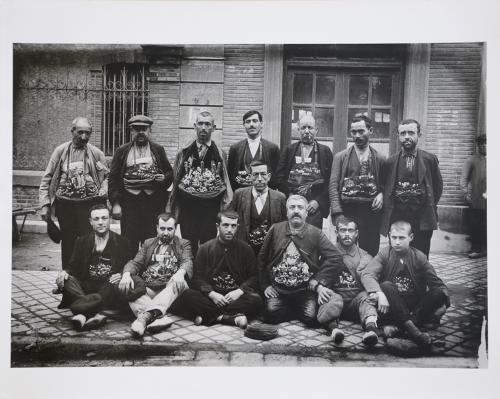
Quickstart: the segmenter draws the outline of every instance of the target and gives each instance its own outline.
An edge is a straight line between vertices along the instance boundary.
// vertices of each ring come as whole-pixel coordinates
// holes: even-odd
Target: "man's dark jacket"
[[[230,205],[230,208],[234,210],[239,214],[238,227],[236,237],[237,238],[248,243],[248,237],[251,221],[251,211],[254,200],[252,193],[253,186],[237,189]],[[270,220],[267,221],[272,225],[272,224],[286,220],[286,198],[283,193],[268,188],[268,197],[270,208]]]
[[[212,283],[212,278],[216,276],[220,267],[225,261],[230,273],[238,285],[240,289],[247,293],[251,293],[258,292],[258,275],[256,265],[256,261],[254,253],[250,246],[244,242],[235,238],[226,245],[222,244],[217,237],[206,242],[199,247],[194,263],[194,276],[192,282],[192,288],[200,291],[205,295],[214,290]]]
[[[310,225],[306,223],[304,229],[294,234],[291,232],[288,221],[284,221],[273,225],[266,236],[262,248],[258,255],[258,263],[260,287],[263,292],[271,283],[270,273],[273,267],[282,261],[283,256],[290,242],[293,241],[303,260],[309,267],[309,271],[314,275],[310,278],[317,281],[324,286],[331,288],[335,280],[343,268],[343,257],[322,231],[314,226]]]
[[[243,164],[243,159],[245,152],[245,148],[247,144],[247,140],[246,138],[232,145],[229,150],[228,161],[228,173],[232,188],[235,190],[239,187],[236,183],[235,180],[241,167],[239,166]],[[271,178],[269,182],[269,187],[273,188],[273,189],[277,187],[276,171],[280,156],[280,150],[277,145],[265,139],[261,138],[262,153],[263,161],[268,167],[268,170],[271,174]]]
[[[421,209],[419,210],[420,230],[433,230],[437,229],[437,205],[441,197],[443,190],[443,182],[439,166],[439,162],[436,156],[418,148],[415,165],[417,166],[418,180],[419,185],[425,188],[426,195],[423,202]],[[387,235],[390,227],[391,217],[394,207],[393,191],[397,182],[399,162],[403,162],[402,150],[389,158],[384,165],[384,170],[383,175],[385,176],[384,193],[384,200],[380,234]]]
[[[129,142],[119,147],[115,152],[112,161],[110,171],[108,178],[108,196],[111,204],[120,203],[124,192],[125,191],[123,179],[127,166],[127,158],[133,143]],[[149,141],[152,157],[155,158],[157,165],[163,172],[165,176],[165,181],[155,183],[158,191],[162,197],[162,200],[166,201],[168,195],[167,190],[173,180],[173,173],[172,168],[167,158],[164,148],[160,145]]]
[[[329,183],[333,158],[333,155],[330,149],[326,146],[316,142],[317,148],[317,160],[321,174],[325,180],[323,184],[312,187],[311,200],[316,200],[319,204],[319,210],[323,217],[327,217],[329,213]],[[295,158],[300,142],[300,141],[289,145],[283,149],[276,173],[278,181],[278,189],[288,197],[290,193],[288,189],[288,180],[289,174],[295,162]]]

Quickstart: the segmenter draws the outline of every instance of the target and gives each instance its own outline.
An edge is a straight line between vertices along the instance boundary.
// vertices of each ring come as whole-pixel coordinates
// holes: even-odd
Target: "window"
[[[104,108],[102,142],[104,151],[106,155],[112,155],[115,149],[121,145],[130,141],[130,132],[127,125],[128,118],[138,114],[148,115],[148,96],[149,92],[148,79],[146,78],[147,66],[140,64],[112,64],[104,67]]]
[[[398,118],[400,90],[399,81],[400,72],[396,70],[370,70],[366,68],[326,68],[317,70],[305,68],[290,68],[288,72],[284,103],[285,117],[289,121],[284,126],[283,144],[299,139],[297,124],[302,115],[310,113],[315,117],[318,130],[317,139],[331,148],[336,152],[346,148],[352,141],[349,132],[350,121],[357,114],[364,114],[370,117],[374,123],[374,132],[371,138],[371,143],[385,155],[389,154],[389,145],[395,146],[393,133]]]

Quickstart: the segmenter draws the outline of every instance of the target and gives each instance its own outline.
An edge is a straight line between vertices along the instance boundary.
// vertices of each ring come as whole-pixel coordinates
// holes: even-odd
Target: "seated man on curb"
[[[359,268],[362,284],[371,297],[377,299],[379,312],[395,322],[399,328],[403,328],[408,334],[411,340],[423,348],[429,347],[432,343],[432,339],[430,335],[421,331],[419,327],[435,318],[443,315],[450,302],[447,288],[443,281],[438,277],[433,267],[428,261],[426,255],[417,249],[409,246],[413,236],[410,224],[404,220],[392,223],[389,234],[390,238],[390,246],[384,248],[365,266]]]
[[[236,326],[245,329],[247,325],[247,317],[252,317],[259,311],[263,301],[258,293],[258,282],[255,256],[250,246],[234,237],[238,226],[238,214],[230,209],[217,214],[217,224],[218,236],[200,246],[194,262],[194,275],[192,283],[192,289],[185,291],[181,299],[183,312],[187,317],[194,318],[195,324],[211,325],[217,323]]]
[[[266,322],[274,324],[293,319],[298,319],[308,325],[316,327],[318,306],[328,302],[334,294],[329,287],[342,268],[342,258],[339,252],[320,229],[306,223],[308,202],[305,197],[298,195],[291,195],[287,201],[287,221],[274,224],[268,232],[258,257],[260,285],[266,299],[264,317]]]
[[[337,239],[337,247],[343,258],[343,268],[333,284],[333,291],[341,296],[342,300],[338,302],[333,295],[329,302],[319,308],[317,319],[322,324],[327,325],[331,331],[331,336],[335,343],[341,343],[344,338],[344,332],[338,328],[338,317],[356,322],[360,322],[365,330],[363,337],[363,343],[367,346],[374,346],[378,343],[377,328],[377,309],[363,287],[357,270],[366,266],[372,257],[357,245],[358,233],[358,226],[351,218],[340,216],[336,219]]]
[[[131,257],[130,246],[127,240],[110,231],[110,211],[104,204],[96,204],[90,210],[90,222],[93,232],[77,238],[68,269],[60,272],[56,281],[57,286],[64,294],[59,308],[69,307],[74,315],[72,322],[77,330],[88,330],[98,327],[106,321],[106,316],[100,313],[104,309],[112,308],[124,301],[119,292],[118,285],[124,265]],[[136,280],[135,288],[127,292],[126,299],[133,300],[145,293],[145,286]]]
[[[193,266],[191,249],[189,241],[175,236],[176,226],[176,221],[173,215],[168,213],[162,213],[157,216],[157,237],[148,239],[144,243],[136,256],[125,265],[122,277],[119,286],[120,290],[125,293],[134,288],[133,276],[137,276],[146,284],[146,293],[134,301],[129,302],[130,307],[137,318],[131,325],[132,332],[142,338],[146,329],[152,333],[157,332],[171,325],[172,321],[166,315],[169,308],[175,309],[177,303],[176,299],[188,288],[186,278],[192,277]]]

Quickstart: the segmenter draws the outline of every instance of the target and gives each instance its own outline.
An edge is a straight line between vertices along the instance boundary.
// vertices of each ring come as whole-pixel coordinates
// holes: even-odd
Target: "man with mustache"
[[[316,122],[311,113],[307,113],[300,118],[297,125],[300,133],[300,141],[288,145],[282,152],[277,170],[278,189],[288,196],[292,194],[302,195],[308,200],[307,209],[307,222],[321,229],[324,217],[328,216],[329,205],[328,190],[333,156],[330,148],[317,142],[315,138],[317,133]]]
[[[228,206],[232,199],[233,194],[229,180],[227,170],[226,153],[211,139],[216,127],[213,115],[207,111],[202,111],[197,116],[193,126],[196,133],[196,139],[178,152],[174,164],[174,181],[172,193],[167,208],[177,216],[183,238],[190,240],[193,253],[195,257],[199,245],[215,237],[216,233],[216,220],[218,212]],[[192,195],[179,188],[185,175],[203,165],[204,169],[210,171],[214,168],[220,179],[225,185],[225,191],[213,196],[199,195]]]
[[[360,322],[365,331],[361,341],[367,346],[374,346],[378,343],[377,328],[377,315],[376,300],[370,299],[361,282],[359,270],[364,268],[373,258],[356,244],[359,232],[357,224],[351,219],[344,216],[340,216],[336,219],[337,239],[336,247],[343,257],[343,268],[332,284],[334,292],[342,297],[340,302],[333,295],[327,304],[320,306],[317,317],[320,323],[327,326],[331,333],[332,340],[337,344],[343,341],[344,333],[338,326],[338,317],[356,322]]]
[[[350,127],[350,133],[355,145],[334,155],[329,187],[332,221],[342,215],[352,218],[359,227],[359,246],[373,256],[378,253],[380,242],[380,219],[383,202],[382,168],[385,158],[376,151],[369,143],[370,137],[373,132],[373,120],[363,115],[353,117]]]
[[[218,237],[206,242],[200,246],[194,262],[194,276],[191,284],[192,288],[184,292],[181,298],[183,315],[194,320],[195,324],[211,325],[218,323],[239,327],[245,330],[249,318],[257,314],[262,304],[262,299],[258,292],[258,278],[255,255],[249,245],[235,237],[238,226],[238,214],[230,209],[217,214],[217,223]]]
[[[293,319],[298,319],[307,325],[315,327],[319,324],[317,318],[318,308],[339,296],[331,290],[333,282],[343,268],[342,258],[339,252],[320,229],[306,223],[308,201],[300,195],[291,195],[287,201],[287,220],[273,225],[267,235],[258,256],[259,282],[265,297],[264,321],[274,324]]]
[[[141,338],[146,330],[152,334],[170,326],[172,322],[166,315],[168,310],[176,313],[179,306],[177,299],[188,287],[186,280],[192,277],[193,271],[192,255],[189,241],[180,238],[175,235],[177,223],[172,214],[166,213],[160,213],[157,217],[157,222],[156,226],[157,236],[146,240],[135,257],[125,265],[119,285],[121,292],[125,294],[135,287],[134,278],[142,281],[146,286],[146,293],[128,304],[137,318],[131,325],[132,333]]]
[[[97,204],[92,207],[89,213],[90,217],[90,222],[93,232],[77,238],[69,265],[61,271],[57,277],[56,284],[63,294],[62,300],[59,308],[69,307],[73,314],[72,323],[77,330],[88,330],[96,328],[105,322],[106,316],[100,312],[105,309],[115,308],[121,305],[126,305],[126,300],[134,300],[144,294],[145,288],[143,281],[134,280],[134,288],[128,291],[124,298],[120,293],[118,285],[123,267],[132,255],[128,241],[122,237],[110,231],[110,213],[105,204]]]
[[[383,209],[380,234],[387,235],[392,222],[399,220],[404,220],[410,223],[413,234],[411,245],[424,253],[428,259],[430,248],[430,243],[433,232],[437,227],[437,206],[443,191],[443,183],[438,160],[436,156],[417,147],[421,134],[420,125],[415,119],[405,119],[399,123],[397,132],[401,150],[389,158],[384,167],[385,173]]]
[[[156,236],[155,225],[155,217],[161,212],[165,211],[168,195],[167,189],[171,185],[173,176],[171,166],[167,158],[165,150],[162,146],[151,141],[151,126],[154,120],[144,115],[137,115],[130,118],[128,122],[130,129],[131,141],[117,148],[114,154],[109,175],[109,199],[112,206],[113,218],[120,220],[121,228],[121,234],[128,239],[135,251],[144,240]]]
[[[239,224],[237,232],[237,238],[249,243],[257,256],[263,241],[270,227],[275,223],[280,222],[286,219],[286,199],[283,193],[269,188],[268,183],[270,179],[270,175],[267,165],[259,161],[253,161],[250,165],[250,170],[253,187],[246,187],[236,190],[233,200],[230,207],[239,213]]]
[[[47,223],[54,214],[57,218],[61,232],[61,248],[62,268],[66,270],[69,264],[76,238],[92,231],[89,221],[89,211],[93,205],[100,203],[105,204],[108,190],[106,159],[103,152],[89,142],[92,132],[92,125],[86,117],[77,117],[72,122],[71,132],[72,140],[57,147],[52,154],[41,181],[39,189],[39,201],[42,217]]]
[[[250,173],[250,163],[256,161],[262,162],[267,165],[267,169],[270,174],[269,188],[276,189],[275,174],[280,155],[279,147],[275,144],[262,138],[263,119],[261,113],[256,110],[250,110],[243,115],[243,124],[248,137],[232,145],[229,150],[228,163],[228,172],[233,191],[239,188],[250,187],[252,184]]]

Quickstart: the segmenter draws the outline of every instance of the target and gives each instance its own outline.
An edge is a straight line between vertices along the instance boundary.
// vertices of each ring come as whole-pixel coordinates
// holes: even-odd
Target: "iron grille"
[[[147,115],[148,108],[149,85],[147,75],[147,66],[140,64],[111,64],[104,67],[103,97],[104,99],[103,134],[103,148],[106,155],[112,155],[115,149],[130,140],[130,132],[127,126],[127,122],[129,118],[135,115],[142,114]]]

